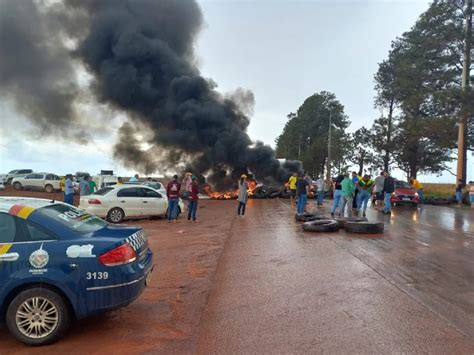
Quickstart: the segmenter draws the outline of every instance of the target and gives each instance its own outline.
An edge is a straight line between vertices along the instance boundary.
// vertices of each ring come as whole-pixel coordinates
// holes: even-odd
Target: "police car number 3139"
[[[87,272],[86,275],[86,279],[89,280],[100,280],[104,279],[105,280],[109,278],[109,276],[108,272]]]

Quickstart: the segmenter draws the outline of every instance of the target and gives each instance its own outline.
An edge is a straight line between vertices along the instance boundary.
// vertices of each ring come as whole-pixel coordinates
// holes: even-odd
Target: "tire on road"
[[[327,217],[319,213],[311,213],[305,212],[305,213],[301,215],[295,214],[295,220],[301,222],[313,221],[314,220],[328,219]]]
[[[346,222],[364,222],[368,221],[367,218],[363,217],[349,217],[341,218],[343,217],[334,218],[334,220],[336,220],[339,225],[339,228],[344,229],[346,226]]]
[[[52,185],[51,184],[47,184],[45,187],[45,191],[48,193],[50,193],[54,192],[54,189]]]
[[[14,189],[17,190],[22,190],[22,184],[19,182],[15,182],[13,185]]]
[[[6,318],[7,327],[15,338],[24,343],[30,345],[43,345],[52,343],[61,338],[66,331],[70,323],[71,316],[70,311],[66,302],[61,295],[54,291],[46,288],[35,287],[22,291],[12,300],[7,309]],[[30,306],[36,302],[40,304],[39,312]],[[33,326],[40,324],[43,326]]]
[[[322,219],[324,220],[319,220],[311,221],[303,223],[302,227],[304,231],[313,232],[336,232],[339,228],[338,224],[335,220],[327,219]]]
[[[351,222],[347,221],[345,224],[345,228],[346,232],[350,233],[371,234],[378,234],[383,233],[384,229],[384,223],[378,222]]]

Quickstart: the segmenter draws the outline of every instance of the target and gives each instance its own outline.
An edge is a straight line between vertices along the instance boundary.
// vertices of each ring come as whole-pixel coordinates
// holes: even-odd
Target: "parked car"
[[[168,200],[166,195],[156,190],[146,186],[122,184],[124,185],[116,185],[103,188],[97,191],[93,194],[81,197],[79,207],[94,215],[104,218],[113,223],[119,223],[128,218],[137,218],[153,216],[166,216],[168,207]],[[179,208],[179,214],[184,208],[184,204],[180,199]]]
[[[27,175],[23,177],[13,178],[12,183],[13,187],[17,190],[26,189],[36,189],[43,190],[49,193],[59,190],[61,190],[60,181],[60,177],[54,174],[48,173],[33,173]]]
[[[148,246],[146,236],[141,228],[113,226],[85,211],[63,203],[44,199],[0,197],[0,319],[5,322],[12,335],[20,341],[30,345],[41,345],[56,341],[64,334],[71,321],[83,318],[127,305],[140,295],[150,280],[152,268],[152,253]]]
[[[420,202],[419,196],[415,189],[411,185],[404,181],[399,180],[395,180],[395,190],[392,194],[391,198],[391,202],[394,206],[399,205],[408,205],[417,206]]]
[[[4,179],[4,180],[7,184],[11,184],[13,179],[19,177],[23,177],[34,172],[33,171],[32,169],[16,169],[18,170],[13,170],[8,173]]]

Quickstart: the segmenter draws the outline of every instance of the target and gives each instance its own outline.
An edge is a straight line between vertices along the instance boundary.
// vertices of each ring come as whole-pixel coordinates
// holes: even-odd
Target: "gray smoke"
[[[234,93],[225,96],[219,93],[211,80],[203,78],[195,64],[194,43],[203,22],[201,10],[194,0],[134,0],[68,1],[48,15],[41,15],[31,1],[3,1],[1,7],[10,7],[21,16],[36,17],[39,22],[53,27],[37,31],[38,40],[32,40],[31,32],[18,30],[18,21],[1,21],[0,38],[9,42],[13,52],[0,63],[0,86],[7,82],[17,102],[30,102],[28,113],[41,112],[41,126],[55,121],[66,126],[73,116],[72,105],[77,94],[77,87],[71,79],[72,60],[79,60],[94,78],[91,89],[99,101],[127,113],[131,121],[123,125],[119,132],[119,139],[113,155],[128,167],[147,173],[160,169],[184,166],[197,174],[208,174],[212,183],[227,186],[239,175],[250,170],[259,181],[273,182],[286,180],[290,172],[301,169],[297,162],[289,162],[282,166],[269,146],[252,142],[246,132],[254,100],[251,92],[239,89]],[[53,28],[56,33],[65,33],[79,44],[69,54],[58,38],[50,47],[38,43],[50,44],[55,38],[47,38]],[[14,38],[22,38],[21,49],[39,55],[28,59],[26,63],[11,64],[15,56]],[[136,127],[146,127],[146,143],[152,147],[144,152],[138,139]],[[32,71],[20,72],[30,62],[34,62],[36,76]],[[10,65],[15,67],[8,78],[4,79],[3,72]],[[34,77],[31,90],[26,81]],[[44,97],[50,105],[42,105]]]

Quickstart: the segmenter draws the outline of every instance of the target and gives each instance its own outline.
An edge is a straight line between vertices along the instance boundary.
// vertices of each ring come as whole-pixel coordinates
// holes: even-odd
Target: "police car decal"
[[[126,237],[126,242],[128,242],[134,250],[134,251],[138,251],[147,241],[144,233],[143,230],[138,231],[127,238]]]

